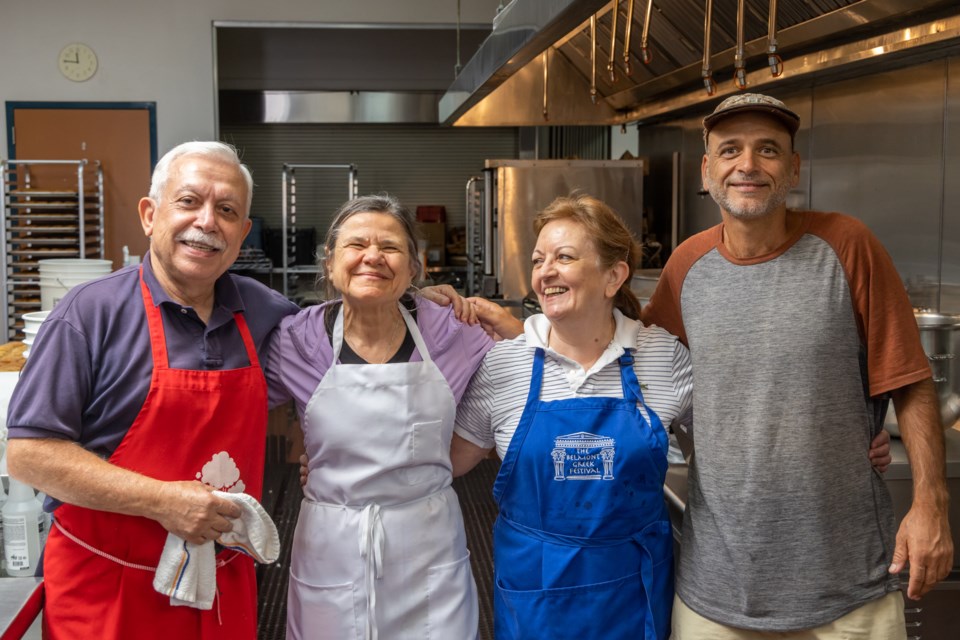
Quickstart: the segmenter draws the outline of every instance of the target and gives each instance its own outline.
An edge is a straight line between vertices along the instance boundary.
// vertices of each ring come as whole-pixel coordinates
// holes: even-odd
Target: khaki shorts
[[[813,629],[787,632],[768,632],[740,629],[719,624],[701,616],[685,605],[679,597],[675,596],[672,617],[672,640],[906,640],[904,602],[900,592],[892,592],[857,609],[828,624]]]

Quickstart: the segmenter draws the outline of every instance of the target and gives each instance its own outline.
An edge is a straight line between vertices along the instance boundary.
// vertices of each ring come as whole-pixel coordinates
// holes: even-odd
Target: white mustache
[[[222,239],[217,236],[212,234],[208,234],[196,229],[189,229],[182,232],[175,237],[178,242],[186,242],[205,245],[220,251],[225,250],[226,244]]]

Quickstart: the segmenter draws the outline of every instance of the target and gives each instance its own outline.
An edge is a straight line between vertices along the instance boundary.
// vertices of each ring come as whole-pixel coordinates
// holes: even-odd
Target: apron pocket
[[[442,444],[442,438],[443,420],[437,420],[428,422],[414,423],[410,429],[408,459],[408,466],[399,470],[409,485],[420,484],[435,479],[439,469],[438,465],[445,459]]]
[[[470,563],[470,554],[468,550],[464,558],[451,563],[429,567],[427,575],[427,597],[428,619],[427,638],[431,640],[473,640],[477,637],[479,620],[477,593]]]
[[[644,600],[640,572],[611,581],[573,587],[521,591],[506,589],[498,581],[495,587],[495,637],[499,640],[526,640],[532,638],[601,638],[605,640],[636,640],[644,637],[644,612],[640,606]]]
[[[358,619],[356,601],[357,595],[355,586],[351,583],[332,585],[314,585],[301,581],[291,571],[289,586],[287,621],[287,638],[291,640],[357,640],[361,637],[360,630],[364,628]]]

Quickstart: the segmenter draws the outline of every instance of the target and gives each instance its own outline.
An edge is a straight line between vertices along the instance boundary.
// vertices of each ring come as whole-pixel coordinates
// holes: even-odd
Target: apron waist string
[[[365,506],[361,513],[359,539],[360,554],[364,561],[364,566],[367,606],[366,640],[378,640],[376,620],[376,597],[375,580],[382,578],[382,569],[385,534],[382,522],[380,505],[372,503]]]
[[[82,540],[67,530],[55,517],[52,522],[64,535],[67,538],[79,546],[96,555],[124,567],[146,571],[155,572],[158,567],[139,564],[123,560],[97,548]],[[218,625],[222,627],[222,620],[220,602],[220,591],[217,586],[215,593],[215,597]],[[216,567],[220,568],[228,564],[238,557],[240,554],[234,551],[227,559],[216,559]]]
[[[51,521],[64,535],[67,538],[79,546],[96,555],[125,567],[141,570],[155,572],[158,567],[133,563],[114,556],[87,543],[70,532],[55,518]],[[216,567],[220,568],[228,564],[241,554],[234,551],[227,559],[216,559]]]
[[[413,506],[424,501],[434,498],[452,490],[452,482],[448,482],[445,485],[424,495],[420,495],[405,501],[392,503],[388,504],[378,503],[378,508],[389,510],[401,509]],[[338,510],[345,509],[355,511],[362,511],[372,503],[361,504],[353,503],[346,504],[339,502],[315,498],[309,496],[310,490],[309,484],[304,490],[304,494],[303,501],[312,505],[319,507],[330,508]],[[454,499],[457,495],[454,493]]]
[[[53,519],[53,523],[67,538],[88,551],[103,558],[125,567],[147,571],[155,572],[158,566],[152,566],[137,564],[123,560],[97,548],[85,542],[68,531],[57,519]]]
[[[529,527],[509,519],[500,514],[499,518],[504,524],[529,537],[545,542],[566,546],[588,548],[598,548],[611,547],[633,542],[642,544],[640,532],[620,537],[581,537],[562,534]]]

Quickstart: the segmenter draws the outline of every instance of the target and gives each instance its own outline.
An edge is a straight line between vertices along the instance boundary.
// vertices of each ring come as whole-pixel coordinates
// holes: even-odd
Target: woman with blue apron
[[[619,360],[623,397],[582,397],[550,401],[540,401],[545,351],[537,347],[528,399],[496,480],[494,494],[501,510],[494,529],[495,633],[497,640],[548,638],[583,638],[667,640],[673,591],[672,534],[663,498],[668,440],[660,419],[644,402],[630,352],[626,348]]]

